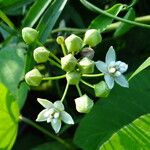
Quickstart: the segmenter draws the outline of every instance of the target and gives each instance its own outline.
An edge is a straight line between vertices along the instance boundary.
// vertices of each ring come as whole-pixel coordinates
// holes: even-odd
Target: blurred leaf
[[[108,27],[106,26],[110,25],[113,21],[115,19],[106,16],[104,15],[100,15],[94,19],[91,23],[89,27],[90,28],[92,28],[99,29],[101,33],[102,32]],[[107,10],[106,11],[106,12],[111,14],[115,16],[117,16],[121,10],[122,10],[123,6],[122,4],[117,4],[115,5],[109,9]]]
[[[41,19],[37,27],[37,29],[39,32],[40,36],[40,40],[43,42],[45,42],[46,39],[50,33],[56,22],[65,6],[68,0],[54,0],[52,4],[50,5],[45,13]]]
[[[24,78],[24,74],[25,66],[24,67],[25,59],[25,50],[16,46],[17,45],[10,45],[6,47],[1,49],[0,54],[0,62],[1,66],[0,73],[0,81],[6,86],[16,99],[18,102],[20,108],[22,108],[23,105],[26,98],[27,92],[27,86],[23,84],[20,84],[20,86],[18,86],[19,82]]]
[[[44,0],[40,1],[42,0],[37,0],[32,6],[28,12],[24,20],[23,21],[23,26],[31,27],[35,26],[34,25],[44,12],[47,8],[49,4],[50,4],[52,0]]]
[[[149,58],[145,60],[139,67],[140,68],[136,68],[138,69],[133,73],[129,79],[130,80],[139,73],[146,68],[150,66],[150,57],[147,57]]]
[[[99,150],[130,150],[128,149],[137,150],[143,149],[145,150],[149,150],[150,146],[150,114],[146,114],[148,115],[144,115],[133,121],[133,122],[126,126],[122,128],[117,132],[108,140],[101,146]]]
[[[150,93],[149,95],[150,87],[149,83],[150,79],[150,71],[147,71],[140,74],[130,82],[130,88],[128,89],[123,88],[118,86],[114,88],[110,96],[103,101],[99,100],[95,105],[91,112],[82,120],[76,132],[74,140],[76,144],[85,150],[95,150],[98,148],[106,141],[111,137],[113,133],[117,131],[125,125],[129,124],[131,122],[135,119],[144,114],[150,113]]]
[[[11,150],[12,147],[15,141],[17,134],[18,126],[19,114],[19,110],[18,106],[16,102],[12,96],[8,91],[6,87],[2,84],[0,84],[0,149],[7,150]]]
[[[120,36],[124,34],[130,30],[133,26],[133,25],[128,24],[121,22],[123,23],[120,23],[119,27],[117,29],[114,34],[114,37]],[[126,15],[125,15],[124,19],[131,20],[133,21],[135,18],[135,10],[134,12],[133,8],[130,8]]]
[[[66,150],[66,148],[62,146],[63,145],[57,142],[50,142],[48,143],[42,144],[36,147],[31,149],[32,150]]]

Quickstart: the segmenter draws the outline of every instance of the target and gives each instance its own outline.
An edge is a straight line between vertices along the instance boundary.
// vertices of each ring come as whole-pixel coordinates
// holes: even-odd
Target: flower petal
[[[55,103],[54,101],[54,106],[57,110],[62,111],[64,110],[64,106],[62,102],[60,101],[56,101]]]
[[[61,114],[61,120],[67,124],[74,124],[74,122],[71,116],[71,115],[64,111],[62,111]]]
[[[107,67],[107,66],[104,62],[100,61],[96,61],[98,62],[95,62],[97,69],[103,73],[107,73],[108,72]]]
[[[123,75],[119,75],[121,76],[115,77],[116,84],[117,82],[120,86],[124,87],[127,87],[128,89],[129,85],[129,84],[125,77]]]
[[[61,125],[61,120],[59,119],[52,119],[51,123],[53,130],[54,128],[55,133],[58,133],[60,131]]]
[[[112,46],[111,46],[108,51],[106,55],[105,61],[107,65],[112,62],[115,62],[116,60],[116,55],[115,51]]]
[[[108,74],[107,73],[104,77],[107,84],[110,90],[111,89],[112,89],[114,85],[114,78],[112,77]]]
[[[46,118],[45,113],[47,113],[47,109],[45,109],[41,111],[38,115],[36,121],[39,122],[46,121],[47,120],[47,116]]]
[[[54,107],[52,102],[49,101],[45,99],[37,98],[37,101],[45,108],[53,108]]]

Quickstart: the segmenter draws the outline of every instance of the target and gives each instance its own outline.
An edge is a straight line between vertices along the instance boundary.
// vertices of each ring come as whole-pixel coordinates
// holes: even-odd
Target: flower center
[[[110,72],[108,73],[112,73],[112,74],[116,72],[117,71],[115,67],[110,67],[108,71]]]

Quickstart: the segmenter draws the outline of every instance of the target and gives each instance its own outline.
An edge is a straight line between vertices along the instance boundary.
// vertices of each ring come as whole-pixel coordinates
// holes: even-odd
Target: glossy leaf
[[[8,150],[12,150],[11,149],[15,141],[17,135],[18,125],[19,113],[19,109],[17,104],[15,100],[7,89],[3,84],[0,84],[0,149]]]
[[[52,4],[50,5],[45,13],[41,19],[37,27],[37,29],[39,32],[40,36],[40,40],[43,42],[44,42],[50,33],[56,22],[65,6],[68,0],[63,0],[63,1],[61,0],[57,1],[59,0],[54,0]]]
[[[130,30],[133,26],[133,25],[128,24],[121,22],[123,23],[120,23],[119,27],[117,29],[114,34],[114,37],[120,36],[124,34]],[[135,18],[135,10],[134,12],[133,8],[130,8],[126,15],[125,15],[124,19],[131,20],[133,21]]]
[[[76,132],[75,139],[74,138],[75,143],[79,146],[84,150],[95,150],[97,149],[112,136],[113,133],[117,131],[125,125],[129,124],[131,122],[140,116],[144,114],[150,113],[150,102],[149,85],[149,81],[150,71],[149,71],[139,74],[136,79],[135,77],[130,83],[130,87],[129,89],[125,89],[120,87],[116,87],[105,101],[98,101],[95,105],[91,111],[81,122]]]
[[[27,88],[26,84],[22,83],[19,86],[20,81],[24,78],[24,73],[25,67],[24,69],[25,58],[25,54],[24,56],[25,50],[14,45],[9,45],[11,46],[6,47],[2,49],[1,48],[0,55],[0,62],[1,66],[0,73],[0,81],[6,86],[16,99],[17,100],[20,107],[21,109],[25,101],[27,93]]]
[[[134,150],[138,150],[143,149],[148,150],[150,147],[150,125],[150,114],[146,114],[138,118],[128,125],[122,128],[117,132],[113,134],[111,138],[104,143],[100,148],[99,150],[128,150],[126,149],[130,150],[130,149]]]
[[[109,25],[113,22],[113,18],[108,17],[104,15],[100,15],[94,19],[91,23],[89,27],[90,28],[94,28],[98,29],[102,32],[106,29],[108,25]],[[121,10],[122,10],[123,6],[122,4],[117,4],[115,5],[109,9],[105,11],[115,16],[117,16]]]
[[[131,76],[129,79],[130,80],[131,79],[139,73],[146,68],[150,66],[150,57],[147,57],[149,58],[145,60],[136,70]]]
[[[40,1],[42,0],[39,0],[35,1],[35,2],[30,9],[27,14],[24,20],[23,21],[23,26],[33,27],[34,25],[40,17],[44,12],[48,6],[51,2],[53,0],[44,0]]]

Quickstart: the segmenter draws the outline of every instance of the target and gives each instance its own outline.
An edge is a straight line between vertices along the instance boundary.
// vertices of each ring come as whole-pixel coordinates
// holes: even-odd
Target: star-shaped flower
[[[109,88],[112,89],[114,85],[114,81],[120,85],[120,86],[125,87],[129,87],[128,81],[126,79],[122,74],[123,73],[128,69],[128,65],[125,63],[121,61],[116,61],[116,55],[114,50],[112,46],[111,46],[108,51],[106,55],[105,62],[105,63],[101,61],[97,61],[96,64],[97,69],[103,73],[104,73],[104,78]]]
[[[37,119],[35,120],[39,122],[46,121],[48,122],[46,123],[50,123],[51,122],[52,127],[56,133],[58,133],[61,127],[61,123],[62,121],[67,124],[74,124],[74,122],[71,116],[65,111],[64,110],[64,106],[62,102],[60,101],[56,101],[53,103],[45,99],[38,98],[38,100],[37,98],[38,102],[46,109],[43,110],[39,113]]]

